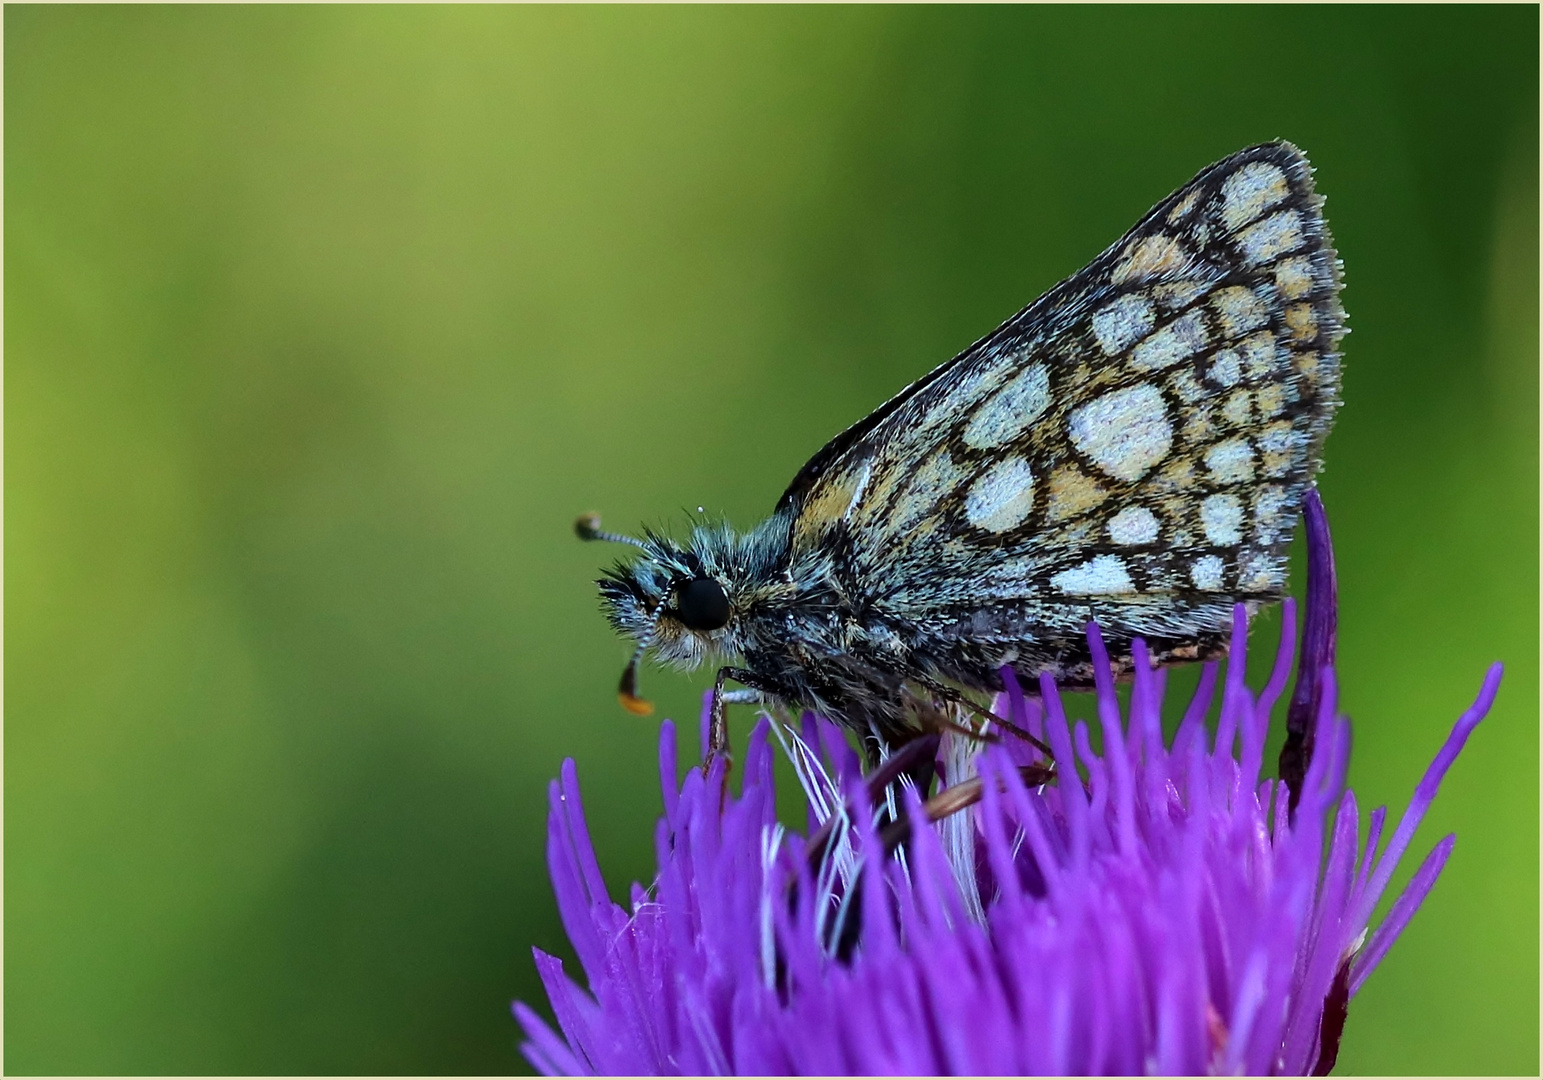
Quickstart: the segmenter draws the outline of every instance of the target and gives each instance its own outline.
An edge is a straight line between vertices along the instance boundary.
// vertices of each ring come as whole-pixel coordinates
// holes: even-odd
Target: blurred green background
[[[699,504],[750,526],[824,440],[1084,263],[1201,166],[1249,143],[1286,136],[1309,151],[1347,271],[1346,395],[1321,481],[1339,545],[1344,703],[1357,723],[1351,778],[1364,806],[1403,802],[1492,659],[1510,665],[1499,704],[1455,767],[1414,851],[1455,829],[1461,838],[1440,887],[1351,1011],[1340,1071],[1530,1073],[1538,1069],[1538,12],[1536,8],[547,8],[7,6],[4,13],[6,402],[5,1067],[8,1072],[495,1073],[523,1070],[509,999],[544,1003],[528,953],[533,943],[567,956],[542,857],[546,787],[564,755],[578,758],[594,834],[614,889],[651,874],[657,725],[621,713],[612,692],[627,651],[598,616],[591,579],[616,553],[573,540],[573,515],[603,509],[608,525],[675,524]],[[646,671],[643,686],[667,715],[693,717],[704,679]]]

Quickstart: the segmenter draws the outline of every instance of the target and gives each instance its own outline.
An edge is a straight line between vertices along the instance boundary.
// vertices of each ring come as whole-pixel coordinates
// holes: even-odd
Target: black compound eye
[[[730,603],[719,582],[711,578],[698,577],[679,587],[676,598],[676,608],[679,619],[688,628],[695,631],[710,631],[720,629],[728,623],[730,618]]]

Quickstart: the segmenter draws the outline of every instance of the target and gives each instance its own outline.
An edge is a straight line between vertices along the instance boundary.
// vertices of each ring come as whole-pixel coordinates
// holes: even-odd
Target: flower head
[[[1260,778],[1267,725],[1292,668],[1295,610],[1288,599],[1272,675],[1257,698],[1246,688],[1246,613],[1239,608],[1226,677],[1209,665],[1172,741],[1159,726],[1165,673],[1151,670],[1139,641],[1128,710],[1123,716],[1098,629],[1088,628],[1096,669],[1100,752],[1084,722],[1069,723],[1053,681],[1041,678],[1036,701],[1011,678],[995,709],[1051,746],[1060,775],[1046,784],[1045,763],[1027,743],[944,736],[938,749],[939,792],[928,800],[894,767],[865,782],[856,756],[833,725],[806,714],[798,732],[761,720],[748,743],[741,795],[726,791],[720,762],[677,785],[673,727],[662,731],[660,763],[666,813],[655,829],[659,874],[649,889],[634,885],[628,908],[609,899],[587,831],[573,762],[552,785],[548,859],[561,914],[590,988],[583,991],[550,955],[535,952],[561,1035],[517,1002],[528,1059],[546,1073],[1311,1073],[1331,1068],[1349,1005],[1437,880],[1456,838],[1438,842],[1375,930],[1368,923],[1446,772],[1499,689],[1498,664],[1435,758],[1379,856],[1386,810],[1373,811],[1363,849],[1355,795],[1344,788],[1351,727],[1336,711],[1333,572],[1326,523],[1314,494],[1308,512],[1310,561],[1307,629],[1279,781]],[[777,824],[772,772],[775,739],[792,758],[810,802],[808,837]],[[1204,720],[1219,689],[1221,700],[1214,738]]]

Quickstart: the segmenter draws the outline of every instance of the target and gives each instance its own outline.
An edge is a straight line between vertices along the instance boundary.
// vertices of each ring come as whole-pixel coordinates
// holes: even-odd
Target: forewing
[[[1287,142],[1252,147],[1212,166],[1158,205],[1120,241],[995,331],[838,437],[806,466],[782,500],[793,512],[794,547],[843,549],[853,576],[871,605],[914,621],[969,613],[971,633],[988,633],[994,609],[1012,626],[1096,617],[1152,634],[1182,630],[1201,607],[1228,617],[1234,600],[1275,600],[1284,587],[1287,548],[1305,487],[1315,473],[1338,399],[1339,341],[1345,332],[1337,261],[1305,156]]]

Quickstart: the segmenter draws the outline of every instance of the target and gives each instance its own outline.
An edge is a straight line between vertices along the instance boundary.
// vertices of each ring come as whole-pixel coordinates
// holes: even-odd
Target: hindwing
[[[1339,342],[1345,332],[1338,263],[1305,156],[1290,143],[1276,142],[1244,150],[1199,173],[1087,266],[833,440],[802,469],[778,504],[791,517],[794,552],[838,548],[869,607],[917,621],[970,611],[982,633],[999,607],[1014,624],[1079,625],[1087,616],[1149,634],[1183,631],[1202,608],[1226,622],[1233,602],[1276,600],[1284,588],[1287,550],[1305,487],[1316,473],[1339,394]]]

